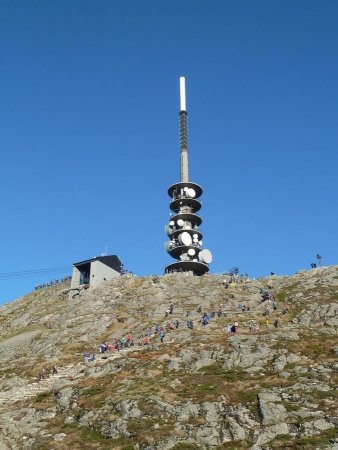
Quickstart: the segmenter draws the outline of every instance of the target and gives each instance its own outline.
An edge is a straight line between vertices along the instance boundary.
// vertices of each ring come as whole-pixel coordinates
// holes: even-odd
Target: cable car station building
[[[123,271],[123,265],[120,259],[115,255],[110,255],[108,256],[100,256],[73,264],[73,270],[71,284],[71,289],[77,288],[82,285],[96,286],[104,281],[120,276]]]

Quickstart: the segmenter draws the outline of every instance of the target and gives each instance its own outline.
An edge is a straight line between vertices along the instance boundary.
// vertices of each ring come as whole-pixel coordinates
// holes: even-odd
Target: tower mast
[[[166,242],[165,246],[168,253],[177,261],[168,265],[165,269],[165,273],[178,272],[190,272],[196,275],[202,275],[210,270],[208,265],[212,260],[212,256],[210,251],[206,249],[202,250],[202,234],[199,229],[202,219],[195,213],[201,209],[201,204],[198,199],[202,195],[203,189],[197,184],[189,181],[188,153],[188,139],[187,120],[185,78],[180,76],[180,109],[179,113],[180,121],[180,182],[174,184],[168,189],[168,193],[171,198],[170,208],[172,212],[169,223],[166,227],[166,232],[170,240]]]
[[[180,77],[180,110],[179,114],[180,118],[180,164],[180,174],[181,182],[188,182],[189,180],[188,152],[188,136],[187,119],[186,102],[185,81],[185,77]]]

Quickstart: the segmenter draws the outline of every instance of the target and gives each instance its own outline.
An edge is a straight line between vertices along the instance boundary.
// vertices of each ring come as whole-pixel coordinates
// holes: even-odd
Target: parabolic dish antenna
[[[183,191],[184,189],[184,192],[188,192],[189,190],[189,188],[188,187],[184,187]]]
[[[198,240],[198,234],[193,234],[193,238]]]
[[[194,198],[196,195],[196,193],[194,189],[190,188],[188,190],[188,196]]]
[[[184,221],[182,219],[178,219],[180,220],[177,220],[177,224],[180,228],[181,227],[184,225]]]
[[[179,242],[184,245],[188,246],[191,245],[192,241],[192,239],[189,233],[187,232],[182,232],[178,237]]]
[[[169,224],[171,227],[175,225],[175,222],[174,221],[170,221]]]
[[[165,244],[165,250],[168,252],[171,248],[171,241],[166,241]]]
[[[210,264],[212,260],[212,255],[210,251],[206,249],[203,249],[198,255],[198,259],[199,257],[200,262],[207,264]]]
[[[165,232],[168,236],[172,234],[173,232],[172,227],[171,229],[170,225],[165,225]]]
[[[196,252],[195,251],[194,249],[190,249],[189,248],[188,253],[190,256],[194,256]]]

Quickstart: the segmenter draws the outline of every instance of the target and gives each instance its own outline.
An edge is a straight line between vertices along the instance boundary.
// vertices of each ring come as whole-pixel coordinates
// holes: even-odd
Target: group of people
[[[43,368],[39,371],[38,376],[38,381],[42,381],[42,380],[46,379],[47,375],[46,370]],[[58,372],[56,365],[54,365],[51,372],[51,375],[56,375]]]
[[[322,263],[322,256],[319,254],[316,255],[317,262],[319,267],[321,267]],[[312,261],[311,266],[312,269],[317,267],[317,264],[313,262]]]
[[[71,279],[71,276],[66,276],[60,279],[56,279],[51,281],[47,283],[40,284],[35,286],[35,290],[43,289],[44,288],[57,284],[62,283]]]
[[[102,342],[99,347],[100,354],[117,350],[127,349],[134,346],[147,346],[158,337],[161,343],[163,343],[167,334],[179,328],[181,323],[177,318],[173,319],[174,309],[174,305],[172,303],[165,311],[164,317],[167,321],[162,325],[158,324],[152,327],[148,327],[142,335],[134,341],[133,337],[130,333],[120,338],[115,338],[113,342]],[[266,317],[265,324],[268,329],[270,325],[270,316],[275,313],[272,324],[277,329],[279,325],[279,320],[277,314],[279,307],[272,292],[272,283],[267,285],[267,289],[258,288],[261,296],[261,304],[264,303],[264,309],[260,312]],[[228,315],[222,309],[220,304],[219,308],[211,312],[203,311],[202,306],[198,306],[195,311],[187,311],[186,316],[187,320],[186,325],[189,330],[194,330],[194,325],[192,314],[196,317],[196,313],[201,314],[198,323],[205,327],[209,325],[210,321],[216,317],[220,317]],[[225,331],[228,335],[232,335],[236,333],[240,327],[239,322],[235,321],[225,326]],[[254,320],[250,320],[247,324],[250,333],[260,331],[260,326]],[[252,307],[248,304],[243,304],[239,303],[238,307],[242,313],[250,312]],[[223,284],[232,283],[242,283],[244,277],[239,281],[234,274],[229,280],[224,280]],[[90,355],[87,351],[84,354],[85,363],[91,361],[95,361],[95,354]],[[282,315],[289,314],[289,305],[287,304],[280,309]]]

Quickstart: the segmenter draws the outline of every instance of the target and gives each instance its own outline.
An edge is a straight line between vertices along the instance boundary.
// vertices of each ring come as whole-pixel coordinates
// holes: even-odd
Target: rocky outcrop
[[[0,370],[0,449],[79,448],[79,442],[91,442],[94,448],[132,448],[139,450],[166,450],[179,448],[216,449],[229,446],[240,449],[316,448],[334,449],[338,441],[337,394],[338,352],[337,313],[338,267],[330,267],[296,273],[293,277],[270,277],[258,280],[238,280],[235,286],[225,289],[220,276],[191,277],[186,274],[175,274],[162,277],[122,277],[82,291],[72,300],[62,293],[66,288],[60,285],[37,291],[0,309],[0,355],[2,362]],[[112,342],[128,333],[132,334],[135,345],[103,354],[97,353],[101,342]],[[163,326],[166,335],[162,344],[155,330],[156,325]],[[262,302],[260,290],[268,290],[274,299]],[[83,351],[96,354],[94,360],[84,364]],[[210,314],[209,325],[202,325],[200,319],[204,311]],[[237,322],[236,334],[228,334],[228,325]],[[36,377],[43,367],[47,376],[39,382]],[[57,365],[58,373],[51,375],[52,366]],[[167,322],[178,320],[179,326],[174,327]],[[172,314],[166,314],[169,305],[174,305]],[[193,329],[187,327],[187,320],[193,320]],[[143,345],[146,334],[151,343]]]

